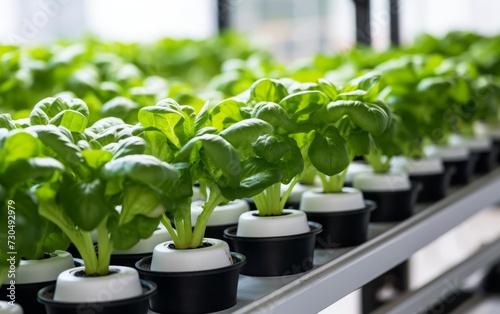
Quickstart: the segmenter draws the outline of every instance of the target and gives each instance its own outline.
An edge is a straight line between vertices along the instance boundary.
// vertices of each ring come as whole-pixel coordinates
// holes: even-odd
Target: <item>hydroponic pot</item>
[[[282,276],[305,272],[313,268],[313,259],[316,237],[322,230],[322,226],[318,223],[310,221],[308,223],[310,231],[304,233],[291,235],[270,237],[257,237],[237,236],[237,227],[228,228],[224,232],[224,237],[232,242],[236,251],[243,254],[247,257],[247,264],[241,268],[241,274],[252,276]]]
[[[150,307],[153,311],[161,313],[205,313],[223,310],[231,307],[235,305],[237,300],[237,288],[240,269],[246,262],[245,256],[237,253],[231,252],[231,256],[234,264],[221,268],[198,271],[185,271],[173,272],[151,271],[152,256],[145,257],[136,263],[136,267],[143,278],[150,280],[156,283],[158,288],[158,293],[150,299]]]

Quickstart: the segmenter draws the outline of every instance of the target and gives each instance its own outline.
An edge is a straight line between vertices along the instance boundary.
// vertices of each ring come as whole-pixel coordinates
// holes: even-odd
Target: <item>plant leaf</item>
[[[132,155],[143,154],[146,149],[146,143],[141,137],[133,136],[119,141],[112,151],[113,155],[113,159],[117,159],[128,155]]]
[[[203,148],[205,155],[209,157],[211,161],[218,169],[222,171],[222,175],[227,179],[230,186],[237,186],[239,183],[241,167],[238,153],[232,145],[221,136],[212,134],[206,134],[192,138],[181,150],[180,150],[174,162],[195,162],[192,158],[200,159],[197,151]],[[208,160],[204,160],[205,165],[208,166]],[[206,170],[210,169],[206,166]]]
[[[283,107],[289,115],[294,115],[296,116],[313,112],[324,106],[330,102],[330,99],[323,93],[319,91],[302,91],[288,96],[282,99],[278,104]]]
[[[137,215],[129,222],[119,226],[117,213],[109,216],[107,227],[110,233],[110,241],[112,241],[115,248],[121,250],[125,250],[129,249],[136,244],[142,239],[146,239],[150,237],[157,228],[159,223],[159,218],[149,218],[142,215]]]
[[[175,146],[180,147],[180,142],[174,131],[176,124],[183,118],[182,114],[171,108],[164,106],[152,106],[150,107],[144,107],[139,110],[138,119],[141,124],[146,128],[153,127],[161,131]]]
[[[176,180],[179,176],[178,170],[170,164],[163,162],[153,156],[145,155],[129,155],[111,161],[102,167],[100,171],[102,177],[108,180],[117,180],[129,179],[141,183],[155,186],[166,180]]]
[[[11,114],[0,114],[0,129],[3,128],[10,130],[16,129],[16,126],[10,115]]]
[[[245,104],[233,98],[229,98],[224,100],[213,107],[210,113],[212,125],[219,130],[223,130],[230,125],[243,120],[240,110]]]
[[[59,113],[48,122],[57,126],[62,126],[66,128],[72,132],[81,133],[85,131],[87,124],[87,118],[82,114],[76,111],[72,110],[64,110]]]
[[[111,152],[103,150],[85,150],[83,151],[82,152],[82,156],[85,161],[87,165],[94,169],[98,169],[105,164],[111,160],[112,160],[113,156]]]
[[[120,126],[125,124],[123,120],[115,117],[107,117],[97,121],[90,127],[86,130],[97,134],[101,133],[110,128],[114,126]]]
[[[95,229],[111,209],[107,203],[105,197],[105,184],[99,180],[95,180],[91,182],[63,182],[57,197],[58,201],[62,206],[67,215],[69,216],[76,226],[85,231],[91,231]]]
[[[275,164],[290,150],[290,146],[282,137],[266,134],[261,136],[252,144],[252,148],[255,154],[269,162]]]
[[[360,101],[348,100],[340,100],[331,103],[327,106],[326,111],[319,112],[312,117],[313,121],[330,124],[337,122],[345,115],[349,116],[353,123],[368,132],[374,135],[382,134],[390,121],[390,117],[384,108],[377,103],[365,103]]]
[[[337,129],[333,127],[329,127],[325,135],[315,132],[314,137],[308,150],[308,155],[311,162],[316,169],[325,175],[332,176],[341,172],[349,165],[350,161],[349,153],[348,153],[346,141],[342,137]]]
[[[283,174],[277,165],[274,165],[260,158],[251,157],[243,161],[241,176],[242,179],[239,185],[235,187],[227,187],[221,188],[221,192],[226,199],[230,200],[246,198],[249,198],[260,193],[273,184],[281,182]]]
[[[253,108],[252,117],[260,119],[265,121],[272,125],[275,128],[281,127],[286,130],[290,132],[296,130],[296,126],[290,118],[284,108],[279,105],[275,103],[269,102],[260,102]]]
[[[53,176],[57,171],[61,172],[65,169],[63,165],[55,159],[46,157],[33,157],[35,158],[23,159],[19,159],[9,164],[3,175],[4,177],[2,180],[6,186],[11,186],[17,183],[23,182],[27,180],[47,180]]]
[[[265,101],[266,102],[273,102],[278,103],[289,94],[286,88],[280,81],[274,79],[264,78],[258,80],[250,86],[250,91],[251,99],[257,102]]]
[[[220,132],[219,135],[229,142],[234,148],[244,147],[248,146],[255,141],[262,135],[271,133],[273,130],[273,126],[265,121],[260,119],[251,118],[243,120],[232,125]]]
[[[38,137],[42,142],[48,150],[53,151],[60,161],[64,164],[75,165],[79,165],[81,161],[81,152],[78,146],[77,146],[69,139],[62,133],[62,131],[55,126],[51,125],[41,126],[32,126],[26,129],[27,131],[36,133]]]

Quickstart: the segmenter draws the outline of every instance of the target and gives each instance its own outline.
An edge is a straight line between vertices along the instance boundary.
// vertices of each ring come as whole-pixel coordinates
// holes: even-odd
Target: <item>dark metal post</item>
[[[356,40],[358,44],[371,45],[371,37],[370,14],[370,0],[353,0],[355,4],[356,18]]]
[[[222,32],[230,27],[230,1],[232,0],[217,0],[217,4],[218,24],[218,28],[219,32]]]
[[[400,44],[400,21],[399,23],[400,17],[399,11],[400,9],[400,1],[398,0],[389,0],[390,4],[390,34],[391,44],[395,46],[399,46]]]

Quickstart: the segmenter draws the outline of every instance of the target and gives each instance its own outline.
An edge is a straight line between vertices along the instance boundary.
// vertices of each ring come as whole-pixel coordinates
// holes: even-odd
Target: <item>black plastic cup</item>
[[[310,228],[309,232],[294,235],[271,237],[244,237],[236,235],[237,227],[228,228],[224,232],[224,237],[230,241],[234,247],[236,252],[243,254],[247,257],[247,264],[242,267],[241,274],[252,276],[282,276],[305,272],[313,268],[313,260],[316,235],[321,232],[322,226],[315,222],[308,222]]]
[[[150,271],[152,256],[145,257],[136,263],[136,268],[143,277],[156,283],[158,290],[157,294],[151,297],[150,302],[150,306],[151,310],[161,313],[206,313],[224,310],[235,305],[237,301],[237,289],[240,269],[245,264],[246,260],[244,255],[231,252],[234,264],[223,268],[200,271],[178,272],[170,272]]]
[[[413,181],[409,190],[399,191],[363,191],[363,196],[368,199],[374,201],[377,205],[377,209],[371,212],[370,219],[371,222],[393,222],[405,220],[413,215],[414,208],[415,208],[419,192],[422,188],[421,184]]]
[[[42,289],[38,293],[38,301],[45,306],[46,312],[48,314],[79,314],[83,313],[116,314],[148,314],[149,302],[150,297],[156,293],[157,289],[156,284],[152,282],[141,280],[141,283],[144,293],[136,297],[121,300],[111,301],[82,303],[82,302],[71,303],[67,302],[62,302],[53,300],[53,296],[55,289],[55,285],[51,285]],[[38,312],[25,312],[28,313],[40,313]]]
[[[455,170],[450,180],[450,185],[459,185],[468,184],[474,174],[476,165],[478,158],[477,154],[471,154],[467,159],[458,161],[445,161],[443,162],[446,169],[454,168]]]
[[[475,169],[474,170],[476,174],[482,174],[487,173],[493,170],[496,165],[497,160],[499,155],[498,148],[496,145],[492,145],[490,149],[488,151],[478,152],[473,152],[473,154],[477,156],[477,161],[475,165]]]
[[[319,223],[323,226],[323,232],[317,236],[316,247],[319,248],[335,248],[348,247],[360,244],[367,240],[369,220],[370,221],[370,213],[377,208],[376,203],[370,200],[365,200],[365,207],[360,209],[334,212],[306,212],[308,219],[313,220]]]
[[[36,283],[24,284],[16,284],[15,289],[16,303],[22,306],[24,313],[46,313],[44,305],[36,302],[38,292],[43,288],[56,283],[55,279],[51,281],[41,282]],[[8,289],[10,285],[6,284],[1,286],[0,293],[0,300],[6,301],[10,301],[7,297],[11,291]],[[76,267],[83,266],[83,261],[78,258],[73,258],[74,263]]]
[[[440,173],[436,174],[424,175],[410,175],[410,180],[422,184],[422,189],[419,194],[417,199],[417,203],[433,202],[440,200],[445,197],[450,184],[451,177],[455,171],[455,167],[451,167]]]

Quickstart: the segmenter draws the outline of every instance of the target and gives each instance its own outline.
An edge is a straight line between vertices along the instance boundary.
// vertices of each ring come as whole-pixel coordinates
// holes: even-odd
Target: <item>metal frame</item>
[[[398,0],[389,0],[390,25],[390,40],[392,45],[395,46],[399,46],[400,44],[400,1]]]
[[[217,0],[217,8],[218,28],[218,32],[222,32],[230,28],[230,11],[231,7],[230,2],[232,0]]]
[[[479,250],[468,259],[461,263],[423,287],[414,292],[407,292],[394,301],[377,309],[373,314],[388,314],[411,313],[419,313],[423,312],[422,305],[431,305],[435,302],[447,297],[449,293],[457,293],[461,283],[470,275],[479,269],[491,266],[500,259],[500,238],[494,242]]]
[[[364,45],[371,45],[371,30],[370,7],[370,0],[353,0],[355,5],[356,27],[356,43]]]
[[[380,225],[382,232],[364,244],[354,248],[339,250],[315,250],[315,265],[320,261],[324,262],[308,273],[280,278],[270,278],[241,276],[238,294],[238,305],[221,313],[316,313],[323,309],[407,259],[415,252],[482,209],[500,200],[500,168],[459,189],[444,199],[426,208],[409,219],[394,226],[388,225]],[[330,259],[327,263],[323,259]]]

